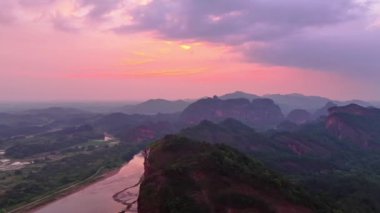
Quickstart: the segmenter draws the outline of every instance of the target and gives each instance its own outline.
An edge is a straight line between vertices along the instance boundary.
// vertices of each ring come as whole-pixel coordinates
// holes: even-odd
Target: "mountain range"
[[[236,91],[236,92],[225,94],[217,97],[223,100],[234,99],[247,99],[250,101],[257,99],[264,98],[273,100],[281,109],[284,114],[287,114],[293,110],[298,109],[302,109],[312,113],[320,109],[328,103],[330,102],[340,106],[345,105],[352,103],[357,104],[364,106],[380,106],[380,103],[374,102],[370,102],[358,100],[340,101],[318,96],[307,96],[300,94],[295,93],[293,94],[270,94],[261,96],[240,91]],[[177,113],[182,111],[188,106],[197,100],[174,100],[174,101],[162,99],[152,99],[138,104],[132,105],[128,105],[118,109],[124,113],[133,114],[145,114],[168,113]]]
[[[223,100],[217,97],[212,98],[206,98],[195,102],[190,105],[181,113],[180,118],[181,121],[189,125],[198,123],[203,120],[216,121],[220,121],[229,118],[234,118],[260,129],[272,128],[282,121],[284,118],[280,108],[270,99],[254,99],[251,101],[242,98],[238,99],[231,99]]]
[[[167,113],[174,113],[183,111],[183,110],[191,103],[186,101],[182,100],[171,101],[162,99],[151,99],[144,102],[135,105],[131,105],[125,106],[123,110],[122,111],[129,114],[148,114]]]
[[[206,121],[202,122],[198,125],[184,129],[180,135],[196,140],[204,141],[213,144],[224,144],[232,147],[245,154],[261,161],[268,167],[301,185],[310,192],[333,202],[335,207],[342,212],[380,212],[380,206],[376,201],[380,194],[380,166],[380,109],[352,104],[347,106],[330,108],[328,116],[323,119],[302,125],[292,132],[286,131],[276,131],[258,132],[237,120],[230,119],[217,123]]]
[[[0,194],[0,208],[6,208],[24,202],[74,181],[79,177],[87,177],[100,167],[112,168],[123,163],[125,159],[130,159],[131,154],[143,149],[147,150],[145,174],[140,190],[139,205],[141,212],[239,212],[292,212],[375,213],[380,212],[378,200],[380,194],[380,109],[352,103],[342,106],[340,102],[323,102],[321,98],[308,97],[322,103],[313,111],[297,108],[285,113],[281,106],[272,99],[254,96],[250,97],[245,93],[234,93],[224,97],[204,98],[184,104],[171,113],[158,113],[151,111],[160,107],[171,109],[170,102],[158,100],[145,103],[147,113],[98,113],[70,108],[57,107],[16,112],[0,113],[0,149],[4,151],[4,156],[11,159],[24,160],[35,159],[37,166],[29,168],[23,173],[9,173],[3,181],[14,180],[11,185],[4,185],[4,189]],[[113,136],[119,143],[104,144],[104,134]],[[67,172],[58,169],[63,166]],[[151,102],[165,103],[156,105]]]
[[[0,103],[0,112],[17,112],[25,111],[32,108],[39,109],[43,109],[51,107],[70,108],[74,108],[96,113],[104,113],[121,112],[129,114],[146,114],[148,115],[160,113],[178,113],[184,110],[188,106],[199,99],[167,100],[165,99],[152,99],[139,103],[134,102],[124,106],[121,101],[117,102],[110,102],[68,103],[12,103]],[[358,100],[340,101],[318,96],[308,96],[296,93],[292,94],[272,94],[259,96],[254,94],[238,91],[222,95],[218,97],[223,100],[232,99],[238,99],[242,98],[250,100],[261,98],[265,98],[272,99],[281,108],[282,112],[286,115],[293,110],[298,109],[303,109],[313,114],[317,110],[321,108],[330,102],[340,106],[346,105],[352,103],[364,106],[380,106],[380,102],[371,102]]]

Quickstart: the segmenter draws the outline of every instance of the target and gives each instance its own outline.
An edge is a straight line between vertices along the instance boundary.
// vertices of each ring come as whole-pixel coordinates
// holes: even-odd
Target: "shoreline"
[[[140,187],[141,183],[142,183],[143,179],[144,176],[142,175],[137,183],[131,186],[127,187],[116,193],[112,196],[112,197],[114,201],[119,203],[125,206],[124,212],[125,211],[130,210],[134,204],[136,204],[138,200],[138,193],[135,200],[132,200],[132,202],[129,200],[123,200],[119,198],[118,198],[120,194],[127,192],[128,192],[128,190],[138,187]]]
[[[128,190],[138,187],[140,190],[141,183],[143,182],[145,173],[145,163],[147,158],[148,152],[145,150],[142,152],[141,153],[144,158],[144,171],[141,175],[137,183],[133,185],[127,187],[114,194],[112,197],[114,201],[119,203],[125,206],[125,208],[121,211],[119,212],[126,212],[130,210],[135,204],[137,205],[139,195],[139,191],[136,196],[135,200],[123,200],[119,198],[119,195],[123,193],[128,192]],[[138,208],[136,205],[136,209]]]
[[[47,205],[65,197],[78,192],[90,186],[95,183],[103,180],[113,176],[117,174],[123,166],[125,166],[128,162],[117,168],[100,172],[102,171],[97,171],[101,174],[95,174],[86,179],[70,185],[62,189],[58,189],[56,192],[52,192],[51,195],[47,195],[29,203],[24,205],[8,211],[8,213],[19,213],[23,212],[32,213],[36,212],[39,209]]]

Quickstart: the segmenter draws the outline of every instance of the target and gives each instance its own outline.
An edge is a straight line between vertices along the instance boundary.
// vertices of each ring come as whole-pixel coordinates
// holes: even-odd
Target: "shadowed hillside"
[[[324,198],[336,203],[345,212],[354,213],[378,213],[380,209],[377,199],[380,195],[380,169],[379,130],[380,118],[379,109],[362,107],[357,105],[349,105],[347,106],[330,108],[328,117],[311,123],[299,126],[291,132],[283,131],[272,131],[260,133],[236,120],[229,119],[220,123],[214,123],[205,121],[196,126],[185,129],[181,134],[194,139],[216,144],[222,142],[262,161],[270,168],[285,175],[301,184],[316,194],[322,193]]]
[[[225,213],[229,212],[240,213],[256,212],[261,213],[309,213],[324,209],[324,212],[329,212],[328,208],[312,199],[310,195],[280,176],[267,169],[259,162],[249,158],[225,145],[213,145],[198,142],[177,136],[168,136],[152,145],[145,163],[145,172],[144,179],[141,185],[138,203],[140,213],[207,213]]]

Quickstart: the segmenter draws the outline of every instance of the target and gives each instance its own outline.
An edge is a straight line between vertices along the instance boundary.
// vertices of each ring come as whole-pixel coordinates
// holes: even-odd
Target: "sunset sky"
[[[380,100],[380,0],[153,0],[0,0],[0,101],[44,101],[141,100],[151,98],[194,98],[208,95],[221,94],[238,90],[259,94],[278,93],[302,93],[308,95],[319,95],[337,99],[349,99]]]

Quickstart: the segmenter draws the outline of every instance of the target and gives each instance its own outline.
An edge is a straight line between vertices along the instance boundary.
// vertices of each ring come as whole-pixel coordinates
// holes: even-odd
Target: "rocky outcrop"
[[[380,148],[380,109],[369,107],[363,107],[355,104],[351,104],[346,106],[340,107],[334,107],[329,109],[329,115],[326,121],[325,125],[328,131],[332,134],[337,137],[341,140],[347,140],[353,142],[353,143],[365,148],[372,147]]]
[[[202,99],[192,104],[183,111],[180,117],[181,122],[188,124],[196,124],[204,120],[218,122],[228,118],[233,118],[243,122],[244,123],[259,129],[265,129],[272,128],[285,119],[279,107],[270,99],[255,99],[252,101],[245,99],[233,99],[223,100],[215,97],[211,98]]]

